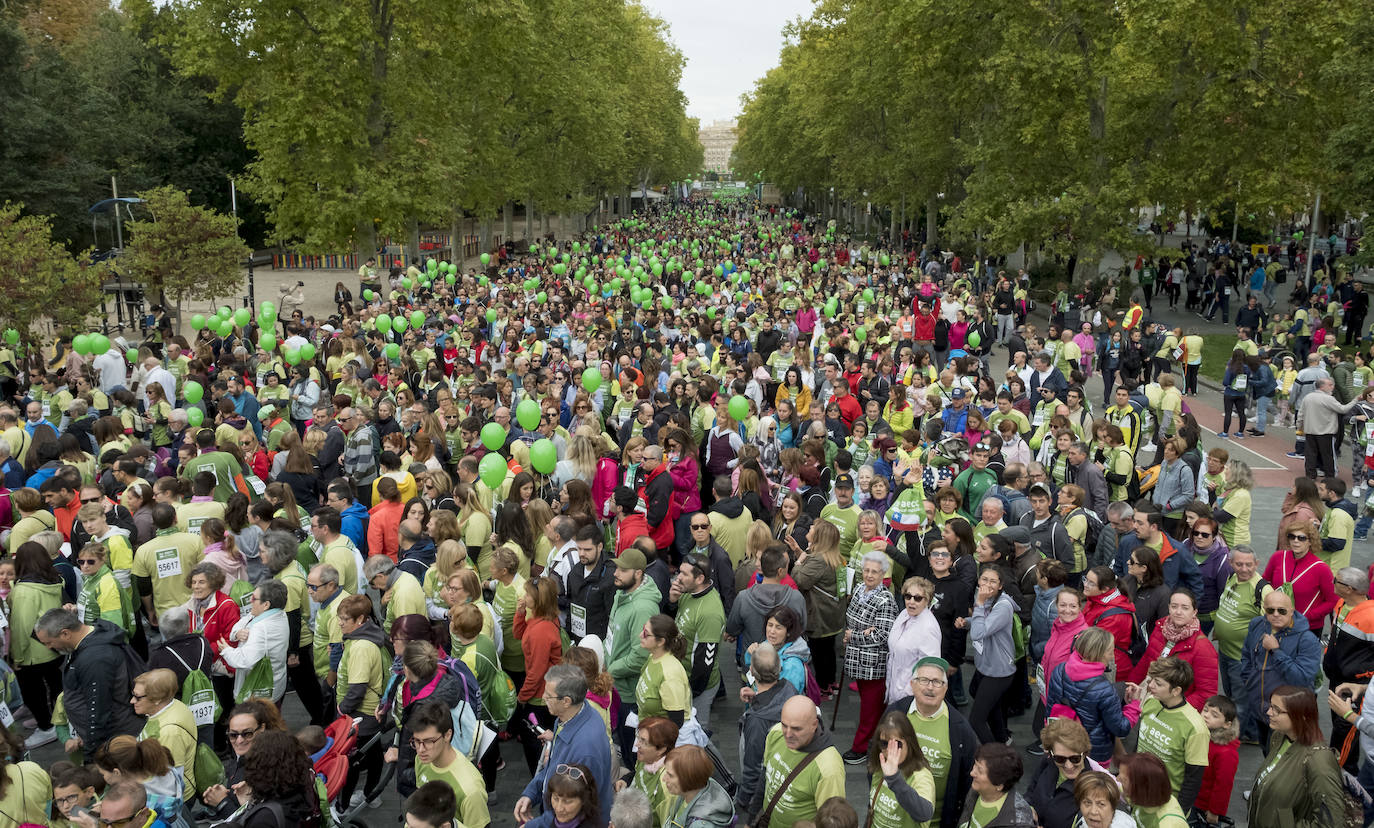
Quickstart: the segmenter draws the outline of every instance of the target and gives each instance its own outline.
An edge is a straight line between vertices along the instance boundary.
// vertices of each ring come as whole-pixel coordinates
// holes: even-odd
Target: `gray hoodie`
[[[729,828],[735,824],[735,808],[728,792],[713,778],[708,780],[707,786],[703,789],[689,802],[678,797],[666,824],[688,828]]]
[[[969,642],[973,649],[976,669],[985,676],[992,677],[1011,676],[1015,671],[1015,649],[1013,631],[1013,617],[1018,609],[1014,600],[1004,593],[999,593],[998,597],[990,603],[975,604],[970,625]]]
[[[762,777],[763,754],[767,735],[770,729],[780,721],[782,707],[787,700],[798,694],[798,690],[786,680],[781,680],[771,688],[757,694],[746,708],[740,720],[740,740],[739,753],[741,765],[741,772],[736,795],[736,806],[740,812],[740,822],[748,823],[756,810],[762,807],[763,784]]]
[[[730,611],[726,626],[726,633],[741,640],[742,647],[741,652],[746,652],[750,645],[764,640],[764,628],[766,616],[778,606],[787,606],[796,611],[804,629],[807,617],[804,598],[796,589],[781,584],[759,583],[739,593]]]

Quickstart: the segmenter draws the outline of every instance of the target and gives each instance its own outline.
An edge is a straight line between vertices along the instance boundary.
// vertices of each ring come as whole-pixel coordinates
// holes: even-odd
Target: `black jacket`
[[[103,618],[95,623],[92,630],[65,659],[63,670],[63,687],[65,708],[73,734],[80,737],[88,760],[110,739],[120,735],[136,736],[144,725],[144,718],[135,713],[129,700],[132,693],[134,677],[145,671],[145,663],[127,644],[123,630]]]
[[[1024,795],[1037,814],[1041,828],[1071,828],[1079,811],[1074,796],[1074,782],[1069,779],[1060,784],[1058,768],[1047,755],[1041,761],[1031,778],[1030,784]]]
[[[187,633],[165,640],[151,649],[148,661],[148,669],[168,669],[176,674],[178,691],[175,697],[180,698],[182,686],[191,670],[200,669],[209,677],[214,658],[207,643],[200,633]]]
[[[739,721],[741,753],[740,758],[742,771],[735,797],[735,805],[741,822],[754,816],[756,811],[762,808],[764,784],[762,771],[766,738],[770,728],[779,723],[783,704],[799,692],[788,680],[780,679],[774,686],[763,692],[757,694],[745,709]]]
[[[605,638],[607,632],[611,607],[616,591],[614,580],[614,565],[608,556],[604,553],[588,575],[585,567],[579,563],[572,568],[567,577],[567,591],[570,603],[582,606],[586,611],[586,634]]]
[[[971,787],[971,772],[979,743],[976,734],[966,718],[957,708],[947,701],[946,708],[949,720],[949,739],[952,757],[942,801],[944,806],[940,821],[940,828],[955,828],[959,824],[960,810],[957,804],[964,801]],[[891,704],[885,712],[897,712],[907,716],[914,700],[910,695]]]

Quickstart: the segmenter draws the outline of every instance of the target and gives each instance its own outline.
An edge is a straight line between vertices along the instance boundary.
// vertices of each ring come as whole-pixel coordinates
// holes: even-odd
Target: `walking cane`
[[[842,671],[840,675],[841,679],[838,686],[835,696],[834,703],[830,725],[831,731],[835,728],[844,688],[845,684],[843,680],[844,675]]]

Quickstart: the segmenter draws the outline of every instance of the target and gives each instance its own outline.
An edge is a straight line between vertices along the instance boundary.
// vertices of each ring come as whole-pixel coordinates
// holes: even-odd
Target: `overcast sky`
[[[782,41],[782,27],[799,16],[810,16],[813,0],[641,0],[644,6],[669,24],[671,37],[686,59],[681,86],[688,99],[688,115],[699,118],[703,127],[714,121],[736,118],[740,110],[740,95],[753,89],[755,81],[777,64]]]

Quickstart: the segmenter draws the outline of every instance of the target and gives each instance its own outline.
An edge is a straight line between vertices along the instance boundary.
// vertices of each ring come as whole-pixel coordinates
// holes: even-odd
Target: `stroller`
[[[382,739],[390,732],[385,727],[364,744],[358,744],[358,720],[348,716],[341,716],[325,728],[327,738],[331,740],[329,747],[314,763],[318,787],[322,787],[338,828],[368,825],[368,820],[360,818],[360,812],[383,795],[390,783],[395,770],[395,764],[385,764],[380,777],[372,787],[363,789],[366,802],[355,808],[350,808],[348,803],[340,800],[351,766],[370,750],[381,749]]]

